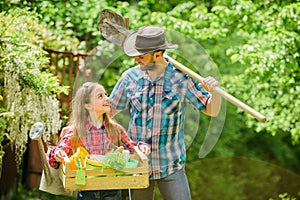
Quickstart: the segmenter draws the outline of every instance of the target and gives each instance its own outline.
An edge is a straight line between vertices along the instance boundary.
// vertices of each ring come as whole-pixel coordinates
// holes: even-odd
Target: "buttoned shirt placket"
[[[153,81],[150,78],[146,73],[143,77],[144,81],[143,93],[142,104],[144,109],[142,115],[146,122],[145,126],[146,128],[146,138],[152,138],[151,145],[152,143],[152,148],[157,150],[152,152],[152,158],[157,158],[152,160],[151,172],[154,178],[159,178],[161,172],[160,153],[158,150],[160,147],[160,143],[159,139],[160,139],[162,112],[161,101],[163,92],[170,91],[171,84],[170,82],[172,66],[168,65],[166,71]],[[156,135],[156,137],[150,137],[153,135]],[[157,87],[161,85],[164,87]]]

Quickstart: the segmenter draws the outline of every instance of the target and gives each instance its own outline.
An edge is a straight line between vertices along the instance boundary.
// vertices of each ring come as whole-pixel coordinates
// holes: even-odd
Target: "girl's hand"
[[[54,154],[54,157],[57,162],[62,162],[65,157],[68,157],[66,153],[64,153],[66,152],[60,149],[57,149]]]
[[[150,145],[149,145],[146,143],[142,142],[138,142],[138,147],[140,151],[146,155],[148,155],[152,152],[151,151]]]

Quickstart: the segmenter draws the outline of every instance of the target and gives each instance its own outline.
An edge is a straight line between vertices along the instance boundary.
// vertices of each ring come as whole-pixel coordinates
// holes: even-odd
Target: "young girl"
[[[137,144],[130,139],[126,133],[124,128],[109,117],[110,109],[110,101],[104,88],[104,87],[97,83],[88,82],[83,84],[83,86],[78,89],[72,103],[72,110],[71,119],[68,126],[62,130],[61,139],[57,147],[51,150],[49,157],[49,163],[51,167],[57,169],[64,158],[65,157],[69,157],[75,153],[78,147],[83,147],[91,154],[105,155],[108,152],[115,147],[124,146],[124,148],[133,151],[133,147]],[[103,200],[105,199],[118,200],[122,198],[121,191],[119,190],[101,190],[97,191],[78,191],[77,200],[96,199]],[[146,154],[150,153],[150,148],[144,143],[139,142],[138,145],[142,152]]]

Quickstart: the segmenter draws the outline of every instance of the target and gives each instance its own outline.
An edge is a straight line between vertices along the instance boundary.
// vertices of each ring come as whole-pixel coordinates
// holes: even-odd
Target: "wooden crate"
[[[124,189],[132,189],[145,188],[149,187],[149,182],[148,161],[147,157],[135,147],[135,153],[130,157],[139,161],[138,167],[134,168],[123,168],[120,172],[110,168],[108,169],[86,169],[86,185],[79,185],[75,184],[75,178],[77,170],[70,170],[70,163],[69,159],[65,159],[65,163],[61,165],[60,172],[60,177],[62,181],[64,187],[66,191],[89,190],[101,190]]]

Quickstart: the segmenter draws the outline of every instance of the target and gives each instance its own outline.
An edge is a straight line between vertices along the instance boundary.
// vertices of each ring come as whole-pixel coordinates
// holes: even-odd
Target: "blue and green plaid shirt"
[[[201,110],[205,109],[206,104],[210,96],[209,93],[199,86],[199,82],[192,79],[187,75],[178,70],[169,62],[167,67],[164,73],[153,81],[145,71],[140,70],[139,66],[130,69],[123,73],[112,92],[110,96],[112,109],[123,110],[129,108],[130,114],[130,120],[128,128],[128,134],[133,141],[142,141],[148,143],[151,147],[151,153],[149,156],[150,179],[158,179],[163,178],[179,170],[183,167],[186,157],[186,152],[184,140],[184,121],[186,104],[191,103],[196,109]]]

